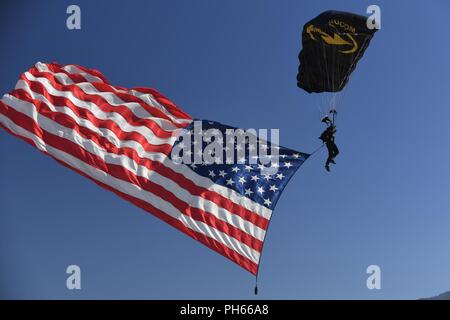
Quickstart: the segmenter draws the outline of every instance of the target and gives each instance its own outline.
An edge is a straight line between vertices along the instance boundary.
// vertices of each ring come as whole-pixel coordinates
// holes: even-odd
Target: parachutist
[[[325,170],[330,171],[330,164],[335,164],[334,160],[339,151],[334,141],[334,135],[336,131],[335,120],[337,116],[336,103],[338,94],[344,89],[356,67],[370,43],[377,29],[368,27],[367,17],[347,12],[329,10],[322,13],[304,24],[302,32],[302,49],[298,56],[300,63],[297,76],[297,86],[309,93],[321,93],[330,92],[334,93],[328,102],[331,108],[328,115],[321,120],[327,127],[320,137],[328,150],[328,158],[325,165]],[[322,95],[323,99],[328,96]]]
[[[319,138],[320,139],[324,142],[326,146],[328,151],[328,157],[325,164],[325,169],[330,172],[330,163],[336,164],[335,163],[334,158],[339,154],[339,150],[337,146],[334,141],[335,141],[335,139],[334,135],[336,132],[336,127],[332,121],[327,117],[326,117],[322,119],[322,123],[323,122],[327,124],[327,128],[323,131]]]

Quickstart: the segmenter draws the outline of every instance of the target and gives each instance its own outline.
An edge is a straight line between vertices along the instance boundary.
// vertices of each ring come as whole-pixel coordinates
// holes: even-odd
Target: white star
[[[246,182],[245,178],[241,176],[240,178],[239,176],[239,181],[242,185],[243,184]]]
[[[285,165],[285,167],[289,168],[293,165],[289,162],[286,162]]]
[[[224,176],[228,174],[224,172],[226,171],[222,170],[219,170],[219,176],[223,177],[221,178],[226,177]]]
[[[273,186],[270,186],[270,191],[276,192],[278,189],[275,185],[271,185]]]
[[[275,168],[279,167],[279,164],[276,162],[275,162],[271,164],[271,167]]]
[[[231,178],[227,180],[226,183],[228,185],[232,185],[234,182]]]
[[[232,172],[236,172],[236,173],[240,171],[239,167],[236,166],[231,169]]]
[[[193,168],[191,169],[195,169],[198,167],[194,164],[189,165]]]
[[[284,159],[287,155],[283,154],[281,154],[280,157]]]
[[[245,157],[242,157],[238,159],[238,163],[243,164],[244,164],[246,160],[245,161]]]
[[[252,169],[253,168],[249,165],[245,165],[245,171],[250,172]]]
[[[264,203],[265,205],[270,206],[272,203],[269,198],[268,199],[264,199]]]
[[[300,156],[300,154],[296,153],[292,155],[294,156],[293,157],[296,159],[298,159]]]
[[[213,170],[209,170],[209,176],[213,177],[217,176],[216,175]]]
[[[259,178],[257,175],[253,175],[251,178],[251,180],[256,182],[257,180],[258,182]]]
[[[233,164],[233,159],[230,157],[229,156],[226,160],[226,164]]]
[[[261,164],[258,164],[258,169],[260,170],[264,170],[265,168],[265,166]]]
[[[277,174],[276,173],[276,178],[282,180],[285,176],[281,173]]]
[[[245,195],[251,196],[251,194],[255,193],[249,188],[247,189],[245,189]]]
[[[271,176],[270,174],[265,174],[264,177],[265,180],[268,181],[273,178]]]
[[[261,194],[261,195],[265,192],[264,188],[260,186],[260,187],[257,188],[257,192]]]

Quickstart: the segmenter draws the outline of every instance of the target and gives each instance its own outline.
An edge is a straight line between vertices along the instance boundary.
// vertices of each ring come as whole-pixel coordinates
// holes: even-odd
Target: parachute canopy
[[[337,92],[342,90],[345,86],[350,75],[363,55],[377,29],[368,29],[366,25],[367,17],[350,13],[337,11],[326,11],[321,14],[304,25],[302,35],[302,50],[299,55],[300,64],[297,79],[297,86],[310,93],[314,92],[318,93],[323,92]]]

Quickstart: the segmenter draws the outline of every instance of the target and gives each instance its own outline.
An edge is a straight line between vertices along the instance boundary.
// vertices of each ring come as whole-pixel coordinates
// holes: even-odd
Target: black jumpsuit
[[[334,141],[335,140],[334,135],[336,131],[336,127],[333,125],[331,125],[327,127],[327,129],[321,134],[320,138],[326,145],[328,152],[328,157],[325,166],[328,167],[329,165],[339,153],[339,148],[338,150],[337,146]]]

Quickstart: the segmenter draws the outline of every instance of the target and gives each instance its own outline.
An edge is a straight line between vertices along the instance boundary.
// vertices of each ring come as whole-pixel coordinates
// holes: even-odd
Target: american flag
[[[154,89],[140,87],[131,89],[111,85],[99,71],[76,65],[66,65],[39,62],[21,76],[12,92],[3,96],[0,103],[0,124],[3,129],[27,142],[64,165],[157,217],[244,268],[253,274],[257,274],[264,240],[274,207],[288,181],[310,155],[278,146],[279,158],[275,174],[264,172],[265,164],[252,162],[249,156],[236,162],[227,161],[223,163],[179,164],[172,156],[172,149],[181,142],[180,131],[193,132],[194,120],[172,102]],[[217,122],[204,120],[200,122],[204,131],[212,128],[225,134],[228,129],[235,129]],[[262,141],[268,148],[271,142]],[[203,140],[202,147],[207,145]]]

